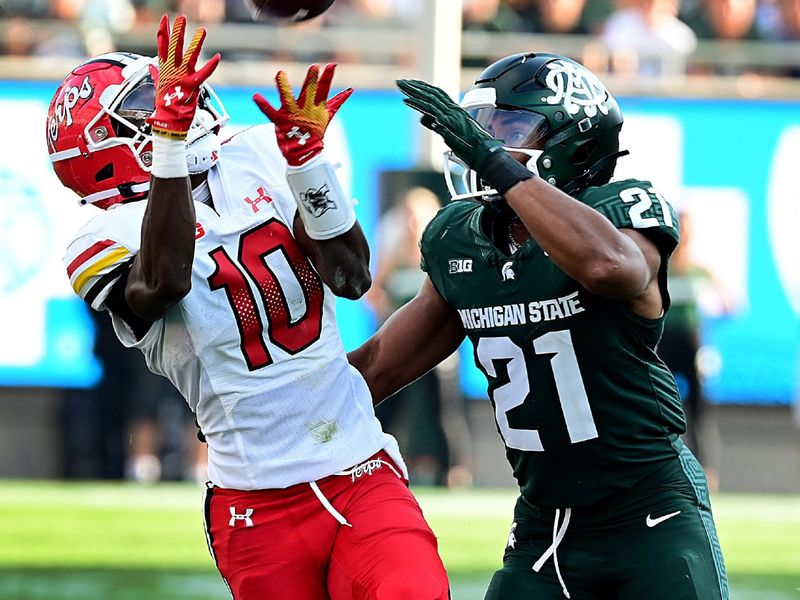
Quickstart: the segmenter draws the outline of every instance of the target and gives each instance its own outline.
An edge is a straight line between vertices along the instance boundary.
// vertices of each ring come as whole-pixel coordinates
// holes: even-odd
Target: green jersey
[[[498,430],[507,448],[507,456],[524,496],[532,503],[553,506],[584,506],[632,486],[667,460],[676,459],[679,447],[675,440],[686,429],[681,400],[670,372],[654,350],[663,329],[663,318],[649,320],[634,313],[627,303],[591,294],[556,266],[532,238],[510,256],[498,249],[480,226],[486,207],[475,202],[457,201],[444,207],[426,229],[421,242],[422,266],[443,298],[455,309],[474,348],[475,363],[488,379],[488,394],[494,406]],[[667,308],[666,263],[678,240],[678,222],[672,207],[645,181],[629,180],[586,189],[577,198],[606,216],[616,227],[638,229],[654,241],[662,254],[660,282]]]

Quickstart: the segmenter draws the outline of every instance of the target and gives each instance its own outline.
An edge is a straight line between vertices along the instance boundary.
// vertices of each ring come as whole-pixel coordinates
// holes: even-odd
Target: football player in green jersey
[[[594,75],[578,63],[556,54],[511,55],[486,68],[458,106],[440,89],[421,81],[399,80],[406,104],[422,114],[421,124],[442,136],[463,178],[461,190],[451,181],[454,200],[441,210],[421,237],[422,267],[428,276],[417,296],[393,315],[367,343],[350,354],[351,361],[365,376],[376,403],[418,377],[456,349],[466,335],[473,342],[475,363],[485,373],[499,431],[520,490],[502,568],[495,573],[485,597],[491,600],[547,598],[657,600],[728,598],[726,575],[702,469],[679,439],[686,425],[674,378],[655,352],[669,304],[666,282],[667,264],[680,236],[675,211],[649,182],[640,180],[610,181],[620,153],[618,138],[623,119],[615,99]]]

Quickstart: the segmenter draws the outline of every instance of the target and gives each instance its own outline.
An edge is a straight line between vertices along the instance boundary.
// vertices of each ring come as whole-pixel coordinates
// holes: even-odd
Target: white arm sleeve
[[[310,238],[318,240],[330,239],[346,232],[355,224],[356,218],[353,201],[346,197],[333,167],[325,158],[317,157],[301,167],[287,167],[287,181],[297,203],[301,219]]]

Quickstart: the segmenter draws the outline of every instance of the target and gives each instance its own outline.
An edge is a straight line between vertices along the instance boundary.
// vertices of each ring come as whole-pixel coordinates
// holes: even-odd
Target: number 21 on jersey
[[[492,395],[495,406],[496,420],[507,447],[525,451],[544,451],[538,430],[511,428],[508,419],[508,411],[523,404],[531,391],[526,360],[522,349],[507,337],[480,337],[476,351],[477,358],[487,377],[494,379],[497,375],[495,361],[507,359],[508,382],[496,388]],[[551,354],[550,363],[561,407],[571,442],[576,443],[599,437],[597,431],[575,353],[570,332],[566,330],[550,331],[532,341],[533,348],[536,355]]]

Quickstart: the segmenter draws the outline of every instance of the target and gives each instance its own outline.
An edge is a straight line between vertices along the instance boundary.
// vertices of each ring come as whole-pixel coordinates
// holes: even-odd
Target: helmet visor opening
[[[527,149],[541,149],[549,133],[549,129],[546,118],[542,115],[533,112],[522,110],[509,110],[491,107],[475,108],[468,111],[471,116],[494,138],[503,141],[505,147]]]
[[[150,128],[146,120],[151,116],[155,109],[155,87],[152,78],[148,75],[122,99],[115,112],[122,120],[113,120],[114,133],[119,137],[133,137],[137,132],[148,133]]]

